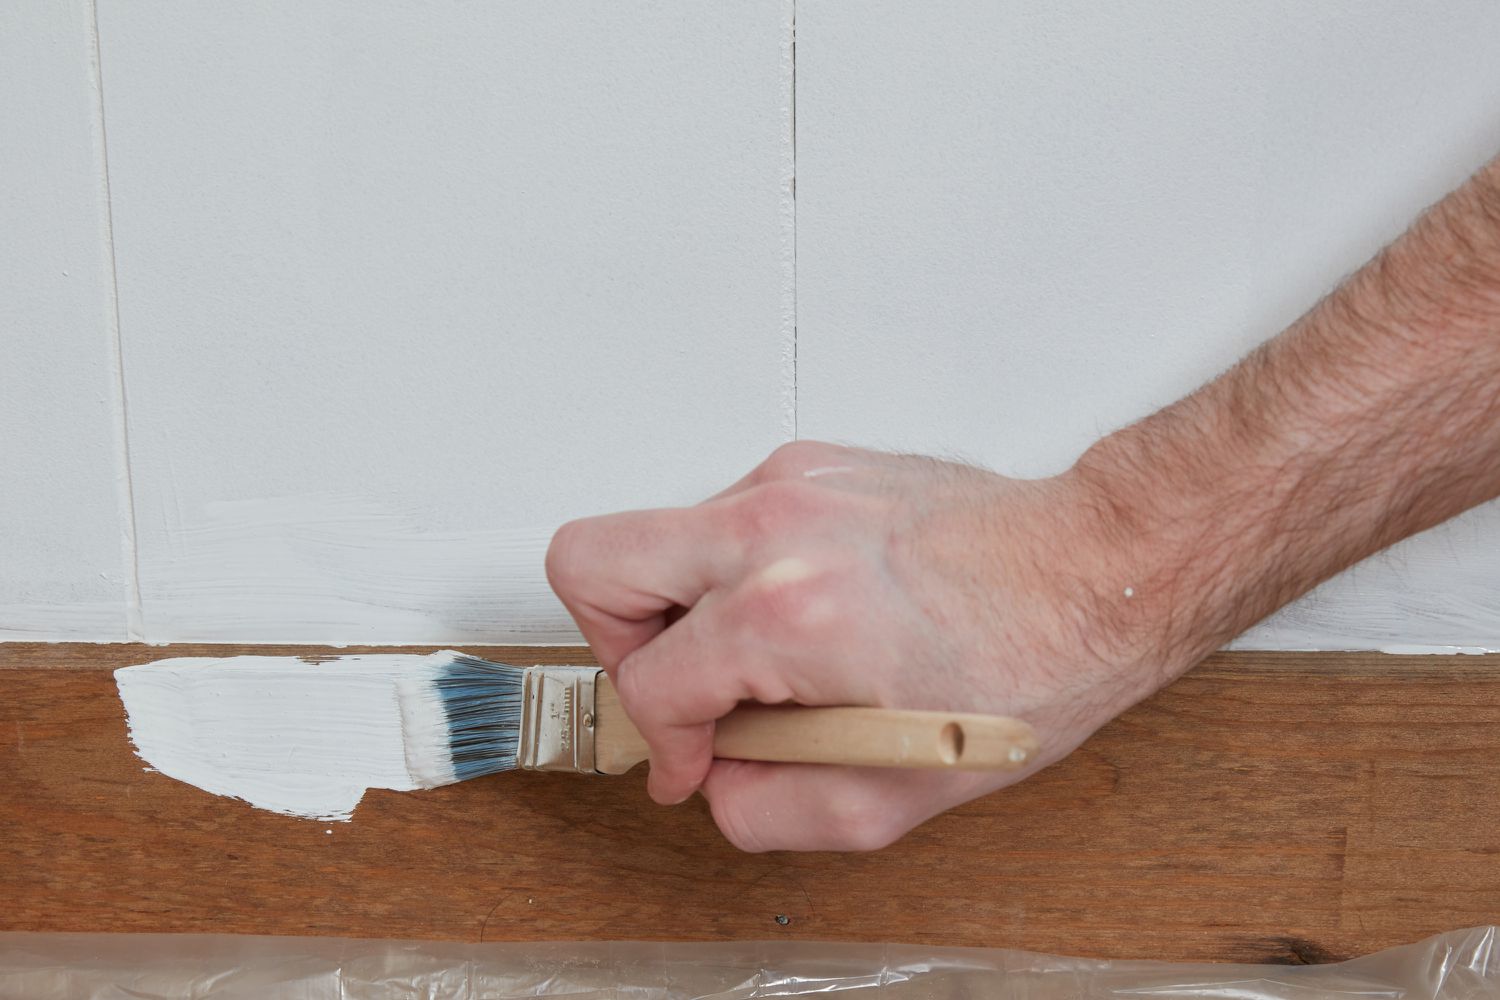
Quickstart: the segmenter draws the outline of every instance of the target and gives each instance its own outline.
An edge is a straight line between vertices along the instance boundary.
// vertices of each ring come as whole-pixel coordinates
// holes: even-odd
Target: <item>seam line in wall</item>
[[[97,141],[104,203],[103,242],[108,261],[109,279],[109,300],[108,319],[113,350],[112,362],[117,403],[115,444],[117,449],[120,505],[124,508],[122,546],[126,564],[127,584],[126,628],[129,638],[136,641],[145,641],[145,631],[140,581],[136,509],[129,439],[128,409],[119,305],[117,265],[113,226],[113,206],[109,172],[107,132],[105,122],[101,50],[98,23],[98,1],[90,0],[89,11],[90,52],[96,101]]]
[[[792,436],[794,440],[800,439],[799,348],[798,279],[799,274],[797,250],[798,227],[797,210],[797,0],[791,0],[791,24],[790,53],[791,71],[789,104],[791,163],[790,193],[791,211],[791,244],[792,348]]]

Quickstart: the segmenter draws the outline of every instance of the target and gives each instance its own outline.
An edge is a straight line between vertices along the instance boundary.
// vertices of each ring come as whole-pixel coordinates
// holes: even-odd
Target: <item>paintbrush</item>
[[[506,665],[459,653],[435,653],[433,666],[397,683],[407,769],[417,787],[434,787],[515,768],[619,775],[648,758],[648,747],[625,713],[609,677],[598,667]],[[1025,721],[1000,716],[855,707],[742,706],[716,722],[713,746],[716,757],[758,761],[934,769],[1006,771],[1023,768],[1037,752],[1036,735]]]

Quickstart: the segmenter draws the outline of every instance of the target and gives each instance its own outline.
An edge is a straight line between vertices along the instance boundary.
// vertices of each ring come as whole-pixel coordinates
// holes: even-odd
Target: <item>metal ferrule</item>
[[[518,766],[523,769],[595,774],[595,679],[601,670],[597,667],[537,665],[526,669],[523,676],[521,728],[518,749]]]

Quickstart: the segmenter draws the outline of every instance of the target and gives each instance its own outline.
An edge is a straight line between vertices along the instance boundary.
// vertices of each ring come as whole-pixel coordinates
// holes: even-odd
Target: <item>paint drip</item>
[[[239,798],[253,806],[283,814],[317,820],[348,820],[368,788],[409,791],[419,787],[406,768],[397,690],[397,680],[435,670],[456,654],[442,652],[429,655],[354,655],[312,660],[295,657],[241,656],[222,658],[173,658],[116,670],[115,677],[136,752],[153,770],[217,795]]]

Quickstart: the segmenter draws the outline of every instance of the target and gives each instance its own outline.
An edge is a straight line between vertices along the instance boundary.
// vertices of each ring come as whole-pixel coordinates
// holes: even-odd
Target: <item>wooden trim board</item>
[[[1222,654],[1105,729],[1069,759],[1026,783],[938,818],[889,850],[866,855],[741,855],[720,840],[701,801],[666,810],[647,801],[640,773],[613,780],[516,773],[420,793],[369,792],[350,823],[317,823],[265,813],[146,771],[131,752],[110,670],[171,655],[355,653],[310,647],[15,644],[0,647],[0,930],[266,933],[475,940],[683,939],[817,939],[1011,947],[1085,956],[1297,962],[1332,960],[1500,917],[1500,656],[1400,657],[1371,654]],[[587,650],[471,647],[479,655],[516,662],[586,662]]]

